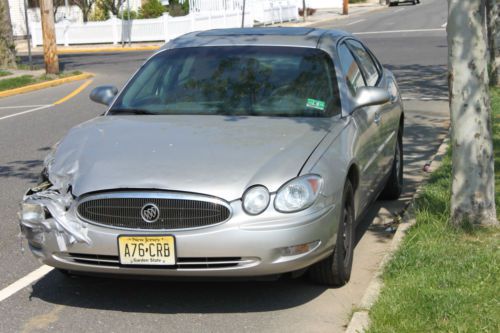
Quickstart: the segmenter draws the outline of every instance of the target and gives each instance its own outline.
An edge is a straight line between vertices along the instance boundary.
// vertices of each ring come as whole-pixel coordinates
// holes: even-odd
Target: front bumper
[[[65,234],[56,228],[46,231],[37,230],[22,225],[23,232],[29,242],[32,252],[42,263],[58,268],[77,272],[153,276],[230,277],[247,277],[279,274],[303,269],[330,255],[334,248],[339,218],[339,210],[333,206],[318,208],[310,208],[302,212],[291,214],[282,214],[275,211],[270,207],[265,213],[258,216],[248,216],[242,211],[240,201],[232,202],[233,215],[229,221],[218,225],[191,230],[183,230],[167,231],[114,229],[87,223],[87,236],[92,241],[88,244],[82,242],[68,243]],[[174,235],[176,240],[177,265],[166,267],[123,266],[119,264],[117,241],[118,235]],[[307,252],[291,255],[287,252],[289,247],[308,243],[311,247]],[[43,222],[50,224],[51,218]]]

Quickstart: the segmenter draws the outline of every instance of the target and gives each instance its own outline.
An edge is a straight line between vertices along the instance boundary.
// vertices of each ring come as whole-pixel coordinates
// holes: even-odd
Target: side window
[[[375,62],[373,60],[369,53],[366,50],[362,44],[356,41],[352,40],[348,40],[347,42],[360,63],[361,68],[363,71],[368,86],[375,86],[379,78],[379,72]]]
[[[343,76],[345,77],[349,89],[352,95],[355,96],[358,89],[361,87],[365,86],[365,82],[359,67],[353,56],[350,51],[345,44],[341,44],[338,49],[338,53]]]

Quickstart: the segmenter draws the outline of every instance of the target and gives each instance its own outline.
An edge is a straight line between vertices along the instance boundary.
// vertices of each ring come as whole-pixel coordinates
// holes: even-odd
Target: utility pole
[[[246,5],[246,0],[243,0],[242,16],[242,21],[241,28],[244,28],[245,17]]]
[[[33,70],[32,54],[31,49],[31,34],[28,19],[28,0],[24,0],[24,10],[25,18],[26,32],[27,38],[28,54],[28,58],[29,66],[30,70]]]
[[[45,68],[47,74],[59,74],[59,65],[57,51],[55,29],[54,23],[53,6],[53,0],[40,0],[40,6],[42,26]]]
[[[302,1],[303,5],[303,21],[305,22],[307,19],[307,13],[306,0],[304,0]]]
[[[348,6],[349,0],[343,0],[343,10],[342,14],[344,15],[348,15]]]

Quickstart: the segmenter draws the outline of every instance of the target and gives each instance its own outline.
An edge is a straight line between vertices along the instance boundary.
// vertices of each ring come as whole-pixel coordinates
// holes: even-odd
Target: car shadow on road
[[[81,276],[75,277],[69,277],[55,269],[43,278],[33,285],[33,290],[30,298],[37,298],[50,303],[82,308],[128,312],[140,312],[169,314],[180,313],[237,313],[270,311],[286,309],[296,307],[313,300],[327,290],[325,287],[311,284],[301,279],[281,279],[277,281],[196,281],[162,280],[120,279]]]

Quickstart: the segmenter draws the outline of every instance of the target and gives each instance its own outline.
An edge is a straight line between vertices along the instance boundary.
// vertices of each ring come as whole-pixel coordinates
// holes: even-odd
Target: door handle
[[[378,125],[380,124],[382,116],[381,118],[381,116],[380,112],[375,112],[374,118],[374,122]]]

